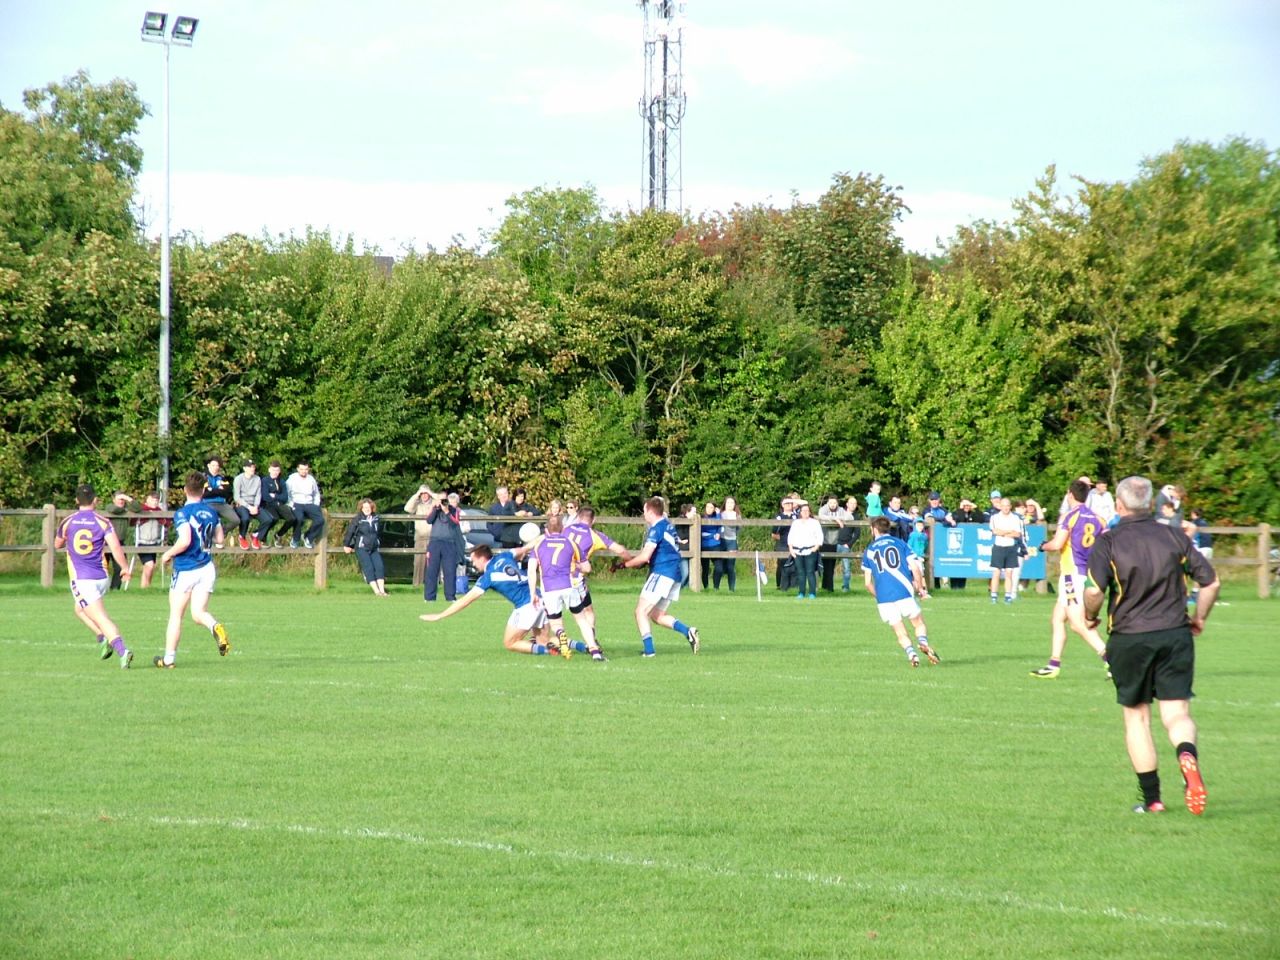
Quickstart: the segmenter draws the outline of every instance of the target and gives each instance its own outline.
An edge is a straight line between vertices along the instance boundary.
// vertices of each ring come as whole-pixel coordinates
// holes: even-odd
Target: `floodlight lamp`
[[[172,31],[172,39],[176,42],[189,44],[193,42],[194,34],[198,24],[198,19],[186,16],[177,16]]]
[[[144,21],[141,30],[142,38],[163,38],[165,26],[167,21],[167,14],[163,12],[155,12],[149,11],[144,16]]]

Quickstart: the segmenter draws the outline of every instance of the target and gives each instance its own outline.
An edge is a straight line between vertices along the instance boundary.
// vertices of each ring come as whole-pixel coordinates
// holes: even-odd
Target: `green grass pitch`
[[[1137,785],[1127,763],[1115,695],[1083,643],[1072,636],[1060,679],[1040,682],[1027,675],[1047,658],[1050,598],[1027,595],[1011,608],[990,606],[980,585],[924,604],[942,666],[911,670],[864,593],[800,603],[776,594],[686,594],[674,611],[702,631],[698,657],[671,631],[657,632],[658,658],[642,660],[632,618],[638,576],[595,591],[608,664],[505,653],[498,639],[510,607],[494,595],[444,624],[419,623],[425,604],[406,586],[381,601],[350,580],[318,594],[303,580],[223,576],[211,607],[230,629],[233,652],[221,659],[209,634],[188,621],[175,672],[149,666],[162,644],[167,597],[157,589],[110,594],[107,605],[138,655],[131,672],[99,660],[63,586],[47,592],[15,578],[0,579],[0,958],[841,958],[1267,957],[1280,955],[1280,607],[1229,588],[1200,642],[1195,713],[1210,803],[1203,819],[1187,813],[1168,741],[1160,739],[1166,815],[1132,815]]]

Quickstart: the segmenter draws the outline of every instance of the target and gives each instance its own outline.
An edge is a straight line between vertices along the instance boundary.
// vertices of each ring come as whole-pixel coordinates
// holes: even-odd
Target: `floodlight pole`
[[[158,422],[158,437],[161,455],[161,481],[159,489],[162,508],[167,509],[167,498],[170,485],[170,348],[171,328],[170,295],[171,264],[170,259],[170,53],[171,45],[166,35],[164,43],[163,125],[163,207],[160,276],[160,307],[159,372],[160,404]]]
[[[147,42],[161,43],[164,47],[164,74],[162,107],[163,153],[163,205],[160,274],[160,325],[158,371],[160,398],[158,421],[158,443],[161,455],[161,480],[159,489],[161,505],[166,508],[170,482],[170,372],[171,326],[170,291],[171,286],[170,121],[170,49],[174,42],[191,46],[198,20],[184,16],[176,17],[170,31],[168,14],[148,11],[143,22],[142,39]]]

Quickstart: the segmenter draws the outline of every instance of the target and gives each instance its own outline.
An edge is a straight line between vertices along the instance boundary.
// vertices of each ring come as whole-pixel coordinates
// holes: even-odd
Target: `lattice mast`
[[[645,207],[666,210],[671,203],[677,212],[683,209],[682,186],[682,122],[686,105],[682,66],[684,13],[686,4],[681,0],[638,0],[644,19],[644,94],[639,104],[643,133],[642,201]]]

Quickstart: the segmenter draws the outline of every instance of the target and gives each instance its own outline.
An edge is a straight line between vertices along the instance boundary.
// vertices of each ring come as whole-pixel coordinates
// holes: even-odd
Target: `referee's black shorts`
[[[1185,626],[1173,629],[1135,634],[1110,634],[1106,651],[1117,692],[1117,702],[1124,706],[1136,706],[1154,700],[1190,700],[1193,696],[1192,688],[1195,655],[1194,640],[1189,627]]]

